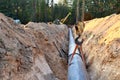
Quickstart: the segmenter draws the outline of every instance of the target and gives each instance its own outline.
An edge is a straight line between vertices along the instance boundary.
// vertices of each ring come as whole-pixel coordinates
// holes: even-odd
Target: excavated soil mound
[[[84,39],[85,40],[82,46],[83,46],[83,51],[85,55],[86,59],[86,63],[88,68],[88,73],[90,77],[91,80],[120,80],[120,14],[118,15],[114,14],[109,16],[108,16],[104,18],[95,19],[86,22],[84,31],[82,35],[82,36]]]
[[[66,80],[67,74],[67,66],[66,57],[68,42],[68,33],[67,26],[63,25],[56,25],[52,24],[50,25],[43,23],[36,23],[30,22],[26,25],[16,24],[12,19],[7,17],[0,13],[0,80]]]

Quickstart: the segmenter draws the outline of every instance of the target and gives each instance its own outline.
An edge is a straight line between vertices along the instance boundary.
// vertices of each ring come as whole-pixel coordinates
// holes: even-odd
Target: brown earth
[[[85,55],[87,67],[88,73],[91,80],[120,80],[120,14],[117,15],[115,14],[108,16],[104,18],[100,18],[91,20],[90,21],[86,21],[84,30],[82,36],[82,37],[85,40],[82,46],[83,47],[83,51]]]
[[[37,23],[30,22],[26,25],[23,25],[14,23],[13,19],[7,17],[0,13],[0,80],[67,80],[67,63],[66,59],[68,43],[68,30],[66,25],[57,25],[53,24]],[[120,80],[120,13],[119,15],[113,14],[113,15],[105,17],[105,18],[94,19],[89,21],[86,21],[84,30],[82,36],[85,40],[82,45],[85,56],[88,73],[91,80]]]
[[[40,23],[36,23],[30,22],[26,25],[23,25],[14,23],[13,19],[7,17],[0,13],[0,80],[66,80],[67,78],[67,64],[66,57],[68,42],[68,30],[66,25],[60,25]]]

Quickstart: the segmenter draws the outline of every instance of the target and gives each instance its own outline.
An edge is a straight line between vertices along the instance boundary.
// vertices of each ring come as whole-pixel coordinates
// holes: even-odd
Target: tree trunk
[[[76,11],[76,24],[78,24],[79,18],[79,0],[77,0],[77,4]]]
[[[33,0],[33,16],[32,17],[33,21],[36,21],[36,0]]]
[[[82,0],[82,15],[81,19],[82,23],[82,28],[84,28],[84,16],[85,4],[85,0]]]
[[[53,10],[54,12],[53,8],[54,10],[53,6],[54,2],[55,1],[51,0],[51,7],[52,15],[51,13],[52,19],[53,21],[54,17],[54,13]]]

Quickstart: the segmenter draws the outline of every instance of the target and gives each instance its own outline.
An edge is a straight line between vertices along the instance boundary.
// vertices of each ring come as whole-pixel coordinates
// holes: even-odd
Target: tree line
[[[63,3],[54,4],[54,0],[0,0],[0,12],[1,12],[8,16],[13,18],[14,19],[20,19],[20,21],[24,24],[25,24],[30,21],[37,22],[51,22],[55,20],[56,19],[61,19],[65,17],[70,11],[71,13],[71,14],[68,18],[65,23],[70,24],[74,24],[76,22],[77,6],[77,2],[79,2],[79,14],[78,19],[81,20],[82,12],[82,0],[63,0]],[[89,20],[98,17],[102,17],[115,13],[120,13],[120,0],[85,0],[84,13],[84,20]]]

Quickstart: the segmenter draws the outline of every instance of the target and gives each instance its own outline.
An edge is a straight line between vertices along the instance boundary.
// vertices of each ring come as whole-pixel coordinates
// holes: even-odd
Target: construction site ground
[[[29,22],[29,23],[25,25],[21,24],[16,24],[12,18],[7,17],[1,13],[0,14],[0,80],[67,80],[67,70],[68,66],[67,64],[68,42],[68,28],[65,24],[60,25],[41,23]],[[84,30],[82,34],[82,39],[83,37],[84,41],[82,45],[83,52],[85,56],[86,64],[87,69],[90,80],[120,80],[120,14],[115,14],[102,18],[98,18],[88,21],[85,22],[85,26]],[[74,27],[73,28],[73,32],[76,36]]]
[[[91,80],[120,80],[120,14],[112,14],[112,15],[102,18],[98,18],[88,21],[85,22],[85,26],[84,30],[82,34],[82,39],[83,37],[84,41],[82,45],[84,56],[85,54],[86,64],[89,76]],[[76,33],[75,30],[75,28],[73,28],[74,33]],[[79,28],[80,30],[80,27]]]

